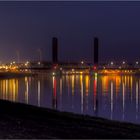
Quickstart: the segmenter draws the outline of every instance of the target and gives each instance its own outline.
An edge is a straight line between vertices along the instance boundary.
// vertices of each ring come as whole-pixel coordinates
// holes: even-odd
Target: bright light
[[[95,73],[95,77],[96,76],[99,74]]]
[[[28,66],[27,62],[26,64],[25,62],[25,66]]]
[[[81,61],[81,64],[84,64],[84,61]]]
[[[125,61],[123,61],[123,64],[125,64]]]
[[[38,66],[39,65],[42,63],[38,62]]]
[[[137,66],[139,63],[137,60],[136,62]]]
[[[97,78],[98,74],[96,72],[95,74],[95,79],[97,82]]]
[[[112,65],[115,63],[111,62],[111,66]]]
[[[83,74],[82,70],[80,73],[81,74]]]
[[[25,62],[28,64],[29,64],[29,61]]]
[[[63,70],[61,66],[60,70],[62,71]]]
[[[53,71],[52,75],[55,76],[55,73]]]
[[[72,69],[72,72],[74,72],[74,69]]]

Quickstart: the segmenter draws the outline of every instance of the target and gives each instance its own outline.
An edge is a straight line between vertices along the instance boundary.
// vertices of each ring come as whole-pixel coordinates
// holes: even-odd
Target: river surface
[[[62,111],[72,112],[80,114],[87,114],[91,116],[97,116],[114,120],[124,121],[129,122],[140,124],[140,77],[138,76],[126,75],[122,76],[118,75],[86,75],[81,74],[77,75],[70,75],[54,76],[51,74],[43,74],[39,76],[8,79],[0,79],[0,99],[13,101],[14,102],[19,102],[32,105],[54,109]]]

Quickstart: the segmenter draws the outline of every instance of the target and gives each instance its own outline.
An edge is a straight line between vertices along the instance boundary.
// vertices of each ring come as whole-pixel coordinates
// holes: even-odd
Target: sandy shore
[[[104,119],[86,116],[78,115],[70,113],[61,112],[48,109],[40,108],[32,106],[17,103],[13,103],[6,101],[0,101],[0,138],[4,139],[5,138],[14,138],[12,139],[19,138],[25,139],[32,138],[36,139],[39,138],[72,138],[125,138],[140,138],[140,125],[136,125],[129,123],[121,123],[116,121],[112,121]]]

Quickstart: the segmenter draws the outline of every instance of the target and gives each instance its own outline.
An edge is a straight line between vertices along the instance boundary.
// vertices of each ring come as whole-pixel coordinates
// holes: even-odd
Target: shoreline
[[[0,78],[18,78],[28,76],[33,76],[36,74],[29,72],[0,72]]]
[[[12,139],[19,138],[25,139],[32,138],[48,138],[59,139],[66,138],[64,139],[73,138],[77,139],[80,138],[114,138],[112,139],[119,138],[133,138],[137,139],[140,138],[140,125],[129,123],[125,123],[117,121],[114,121],[96,117],[92,117],[85,115],[81,115],[72,113],[62,112],[59,111],[46,108],[41,108],[30,105],[26,105],[21,103],[15,103],[8,101],[0,100],[0,138],[4,139],[5,138],[14,138]]]

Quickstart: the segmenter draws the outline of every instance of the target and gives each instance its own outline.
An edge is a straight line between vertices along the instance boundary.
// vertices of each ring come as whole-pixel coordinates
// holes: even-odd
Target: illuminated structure
[[[96,36],[94,39],[94,65],[97,66],[98,66],[98,48],[99,50],[98,43],[98,38]]]
[[[55,37],[53,37],[52,40],[52,59],[53,63],[56,63],[54,64],[58,63],[58,39]]]

